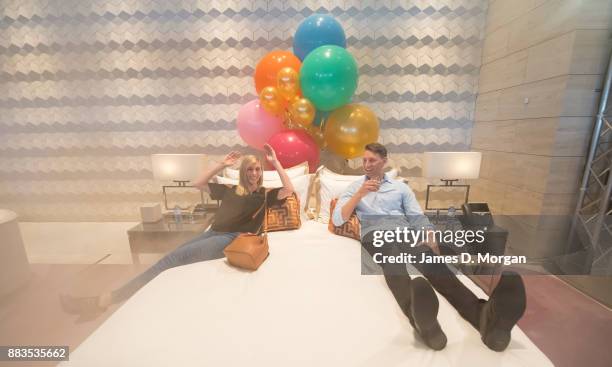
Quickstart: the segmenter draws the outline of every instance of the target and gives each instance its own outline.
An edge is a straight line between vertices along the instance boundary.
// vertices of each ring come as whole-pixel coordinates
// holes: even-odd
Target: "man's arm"
[[[354,194],[345,204],[340,207],[340,212],[342,219],[342,223],[346,222],[350,217],[353,212],[360,201],[362,197],[361,198],[358,194]]]
[[[366,180],[359,186],[360,181],[357,181],[350,185],[346,192],[341,195],[332,214],[332,221],[335,226],[340,226],[348,220],[362,198],[370,192],[373,192],[378,190],[380,183],[374,180]]]
[[[349,219],[343,217],[342,212],[343,207],[347,205],[347,203],[353,199],[355,192],[355,183],[349,186],[346,191],[341,194],[337,202],[333,212],[331,215],[332,223],[336,226],[340,226]],[[356,205],[354,203],[353,210]]]
[[[405,188],[402,196],[404,213],[408,218],[412,225],[417,231],[422,229],[428,232],[433,231],[434,227],[424,213],[419,203],[418,202],[414,193],[406,183]],[[425,244],[431,248],[434,253],[439,254],[439,248],[434,238],[432,241],[426,241]],[[429,239],[429,236],[425,237]]]
[[[414,193],[411,189],[407,184],[402,184],[403,187],[402,192],[402,202],[403,208],[405,215],[411,218],[418,216],[423,215],[423,210],[418,202]]]

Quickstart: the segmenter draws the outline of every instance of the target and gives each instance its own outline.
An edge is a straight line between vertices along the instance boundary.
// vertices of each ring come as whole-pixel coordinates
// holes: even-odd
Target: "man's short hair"
[[[387,150],[385,146],[379,143],[375,142],[374,143],[370,143],[365,146],[365,150],[378,154],[379,156],[383,158],[387,158]]]

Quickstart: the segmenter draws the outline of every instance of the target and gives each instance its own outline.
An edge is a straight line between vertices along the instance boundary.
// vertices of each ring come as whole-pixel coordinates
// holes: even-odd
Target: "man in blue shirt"
[[[513,272],[503,272],[498,284],[487,301],[477,298],[454,274],[445,263],[422,261],[411,262],[427,279],[422,277],[410,278],[405,263],[388,263],[383,266],[383,272],[387,283],[398,304],[426,345],[435,350],[442,350],[446,345],[447,339],[437,320],[438,302],[433,287],[441,294],[456,308],[460,315],[478,330],[484,343],[491,349],[497,351],[505,350],[510,341],[510,331],[523,314],[525,309],[525,294],[524,285],[519,275]],[[387,230],[405,227],[427,232],[432,231],[433,227],[423,212],[411,189],[405,183],[390,178],[382,171],[387,161],[387,149],[377,142],[366,145],[363,160],[364,177],[351,184],[347,190],[340,197],[332,214],[332,221],[335,226],[341,226],[355,211],[361,223],[361,244],[372,256],[379,255],[393,257],[418,254],[420,258],[430,258],[439,253],[438,245],[433,237],[428,236],[417,246],[396,242],[376,244],[374,240],[374,231]]]
[[[415,228],[434,228],[424,214],[412,190],[401,181],[390,178],[385,172],[372,171],[378,169],[377,164],[386,163],[386,158],[380,159],[376,154],[366,150],[363,159],[364,168],[366,175],[351,184],[339,198],[336,208],[332,214],[332,222],[338,227],[345,222],[346,215],[350,216],[354,209],[362,226],[362,234],[375,229],[381,229],[378,222],[375,228],[372,223],[376,216],[386,216],[397,215],[406,220],[406,223]],[[364,216],[368,216],[368,220],[364,221]]]

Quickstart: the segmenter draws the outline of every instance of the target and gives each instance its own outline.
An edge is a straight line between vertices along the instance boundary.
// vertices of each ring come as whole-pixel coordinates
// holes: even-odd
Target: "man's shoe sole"
[[[526,301],[524,284],[521,278],[517,273],[511,272],[503,272],[500,280],[489,301],[485,303],[480,315],[480,331],[482,341],[491,349],[495,351],[502,351],[506,349],[510,342],[511,338],[511,330],[524,313],[526,305]],[[495,317],[492,321],[488,319],[488,314],[495,303],[495,309],[494,311]]]
[[[413,324],[417,333],[421,336],[426,345],[435,350],[441,350],[447,345],[447,339],[437,320],[437,316],[439,307],[439,303],[436,295],[431,285],[423,278],[419,277],[411,280],[411,309],[414,323]]]

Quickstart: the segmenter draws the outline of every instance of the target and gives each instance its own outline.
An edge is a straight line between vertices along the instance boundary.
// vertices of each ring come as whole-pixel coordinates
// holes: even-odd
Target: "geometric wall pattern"
[[[485,0],[347,1],[160,1],[0,0],[0,206],[14,210],[26,221],[78,221],[137,220],[139,204],[160,200],[160,185],[152,180],[150,153],[205,153],[216,159],[231,149],[250,151],[235,132],[235,120],[239,106],[256,97],[252,76],[257,61],[266,53],[277,48],[291,50],[293,32],[302,19],[316,12],[332,13],[342,24],[347,36],[347,47],[359,63],[359,86],[353,101],[367,103],[376,113],[381,123],[380,141],[390,148],[392,162],[404,176],[415,177],[411,185],[420,197],[426,183],[417,178],[421,173],[420,153],[427,150],[469,150],[486,10]]]

